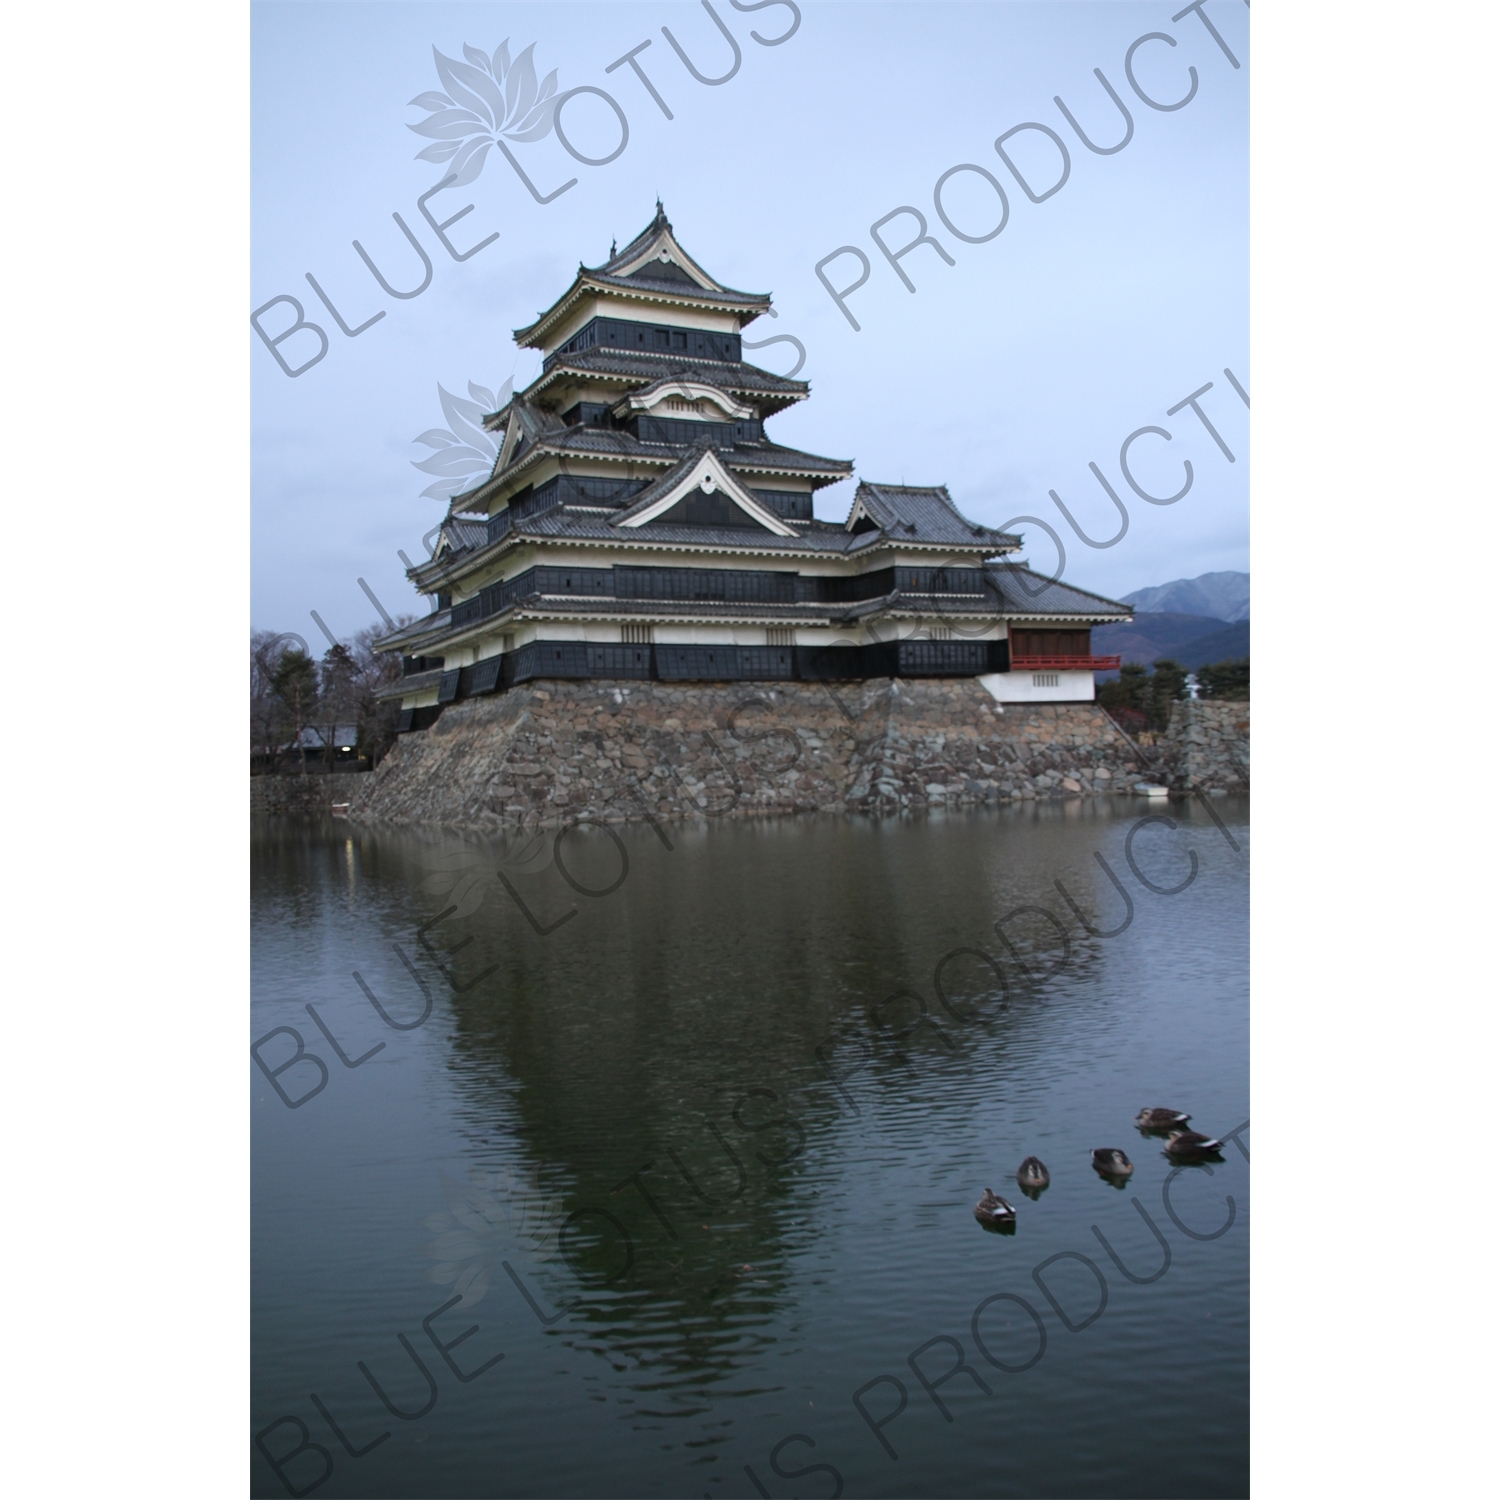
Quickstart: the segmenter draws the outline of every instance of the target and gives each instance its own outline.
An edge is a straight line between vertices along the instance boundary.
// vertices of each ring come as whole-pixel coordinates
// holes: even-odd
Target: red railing
[[[1060,669],[1101,671],[1118,669],[1122,663],[1120,655],[1100,656],[1012,656],[1011,661],[1012,670],[1056,670]]]

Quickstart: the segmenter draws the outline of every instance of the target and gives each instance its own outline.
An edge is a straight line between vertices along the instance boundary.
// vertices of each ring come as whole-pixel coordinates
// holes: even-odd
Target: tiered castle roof
[[[959,511],[945,487],[860,483],[842,524],[814,517],[813,494],[854,474],[854,463],[779,444],[766,435],[766,421],[810,395],[809,383],[770,373],[744,361],[740,332],[772,307],[769,294],[743,292],[716,281],[683,250],[659,202],[651,223],[600,267],[580,266],[569,288],[514,339],[544,353],[540,374],[483,424],[501,437],[497,461],[486,480],[452,499],[433,556],[408,574],[419,591],[439,598],[437,611],[381,643],[422,664],[444,659],[444,681],[501,653],[546,646],[559,662],[569,640],[598,654],[601,631],[618,621],[617,641],[734,642],[734,651],[755,653],[731,628],[760,623],[766,643],[794,636],[797,649],[833,649],[835,632],[856,623],[868,633],[938,612],[976,625],[964,640],[920,656],[935,671],[947,655],[980,671],[1003,656],[1004,620],[1042,618],[1086,623],[1129,616],[1128,608],[1044,579],[1002,558],[1022,547],[1021,537],[974,523]],[[654,638],[628,622],[645,618],[666,632]],[[801,671],[783,654],[775,670]]]

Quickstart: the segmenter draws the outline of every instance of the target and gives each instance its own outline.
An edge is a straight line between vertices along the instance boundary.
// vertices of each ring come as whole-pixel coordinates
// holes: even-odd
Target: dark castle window
[[[721,491],[706,493],[700,488],[688,494],[655,520],[660,523],[762,529],[761,524]]]
[[[697,289],[702,290],[689,274],[673,262],[651,261],[632,273],[625,279],[684,284]]]
[[[785,520],[813,520],[813,500],[811,492],[799,492],[759,489],[753,489],[749,492],[772,513]]]
[[[621,480],[561,475],[537,487],[527,486],[511,497],[508,506],[488,519],[488,542],[496,542],[506,535],[513,524],[560,504],[615,508],[623,507],[647,484],[647,480]]]
[[[742,358],[740,335],[641,323],[623,319],[596,317],[546,358],[543,369],[549,369],[558,358],[597,347],[662,354],[677,354],[695,359],[737,363]]]
[[[568,425],[586,425],[609,426],[608,416],[609,408],[606,403],[579,402],[562,414],[562,420]]]
[[[729,447],[736,443],[763,440],[763,428],[758,420],[722,422],[652,416],[642,414],[626,425],[640,441],[685,445],[706,442]]]
[[[795,573],[749,570],[646,567],[618,565],[613,570],[616,596],[625,599],[781,604],[796,603],[798,578]]]
[[[532,594],[567,595],[642,600],[719,602],[734,604],[850,603],[881,597],[897,589],[907,593],[978,597],[984,594],[981,570],[958,568],[886,568],[855,576],[800,575],[793,572],[708,568],[648,567],[617,565],[610,569],[534,566],[511,579],[484,587],[477,595],[453,607],[453,625],[471,624],[500,612]],[[753,528],[758,524],[722,492],[706,494],[700,489],[684,497],[658,520],[665,523]],[[1083,631],[1037,633],[1012,632],[1013,648],[1048,654],[1088,654],[1090,633]],[[616,481],[567,479],[567,484],[608,485]],[[954,661],[968,662],[967,654],[949,651]]]

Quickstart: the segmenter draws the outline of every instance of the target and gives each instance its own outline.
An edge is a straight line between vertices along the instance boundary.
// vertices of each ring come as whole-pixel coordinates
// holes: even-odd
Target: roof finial
[[[610,254],[611,259],[615,258],[617,254],[616,239],[612,238]]]

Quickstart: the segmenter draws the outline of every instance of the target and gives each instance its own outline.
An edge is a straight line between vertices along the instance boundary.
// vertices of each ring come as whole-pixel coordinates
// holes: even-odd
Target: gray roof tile
[[[840,527],[798,528],[798,536],[782,537],[758,528],[693,526],[652,522],[638,528],[624,530],[612,524],[613,513],[582,512],[566,506],[558,506],[514,524],[513,535],[607,541],[617,544],[650,543],[693,544],[713,548],[727,547],[739,550],[846,553],[855,549],[850,544],[864,538],[854,538]]]
[[[379,642],[380,649],[394,649],[398,646],[413,642],[436,631],[445,630],[451,623],[451,609],[442,609],[400,628],[381,638]]]
[[[1003,612],[1009,615],[1081,615],[1101,619],[1129,619],[1134,614],[1130,606],[1049,578],[1020,563],[990,564],[986,569],[1001,599]]]
[[[945,486],[925,487],[879,485],[866,481],[859,484],[851,509],[862,506],[871,519],[893,540],[909,539],[926,543],[949,543],[970,547],[979,542],[992,541],[998,548],[1015,549],[1020,545],[1020,538],[972,523],[957,510]]]
[[[713,284],[714,290],[708,293],[684,271],[674,265],[663,266],[659,271],[649,262],[630,275],[619,274],[652,247],[653,243],[671,235],[675,243],[675,232],[659,200],[653,218],[635,238],[598,268],[580,267],[593,279],[628,287],[639,286],[642,281],[659,285],[662,289],[680,292],[687,291],[723,299],[763,304],[769,301],[769,295],[740,292],[720,283],[694,261],[694,266]],[[686,249],[678,243],[678,250],[686,256]]]
[[[565,426],[559,425],[548,430],[513,459],[505,474],[538,451],[587,456],[654,461],[666,468],[675,466],[682,457],[703,445],[643,442],[624,430],[585,425]],[[731,470],[773,469],[824,477],[830,483],[852,472],[854,466],[849,461],[827,458],[763,440],[712,446]],[[455,499],[455,503],[472,500],[502,475],[494,475]]]
[[[458,552],[475,549],[486,544],[488,538],[487,525],[483,522],[451,517],[443,523],[443,528],[448,538],[450,551]]]
[[[650,381],[666,378],[689,379],[716,386],[730,392],[775,395],[806,395],[809,383],[778,376],[745,362],[690,360],[678,355],[614,350],[606,346],[596,346],[585,351],[558,357],[528,389],[528,395],[539,390],[563,371],[619,377],[623,379]]]
[[[769,304],[769,295],[746,293],[727,288],[712,290],[704,288],[687,278],[681,280],[645,275],[621,276],[594,269],[585,269],[584,273],[590,281],[627,290],[651,289],[708,301],[753,307],[763,307]]]

